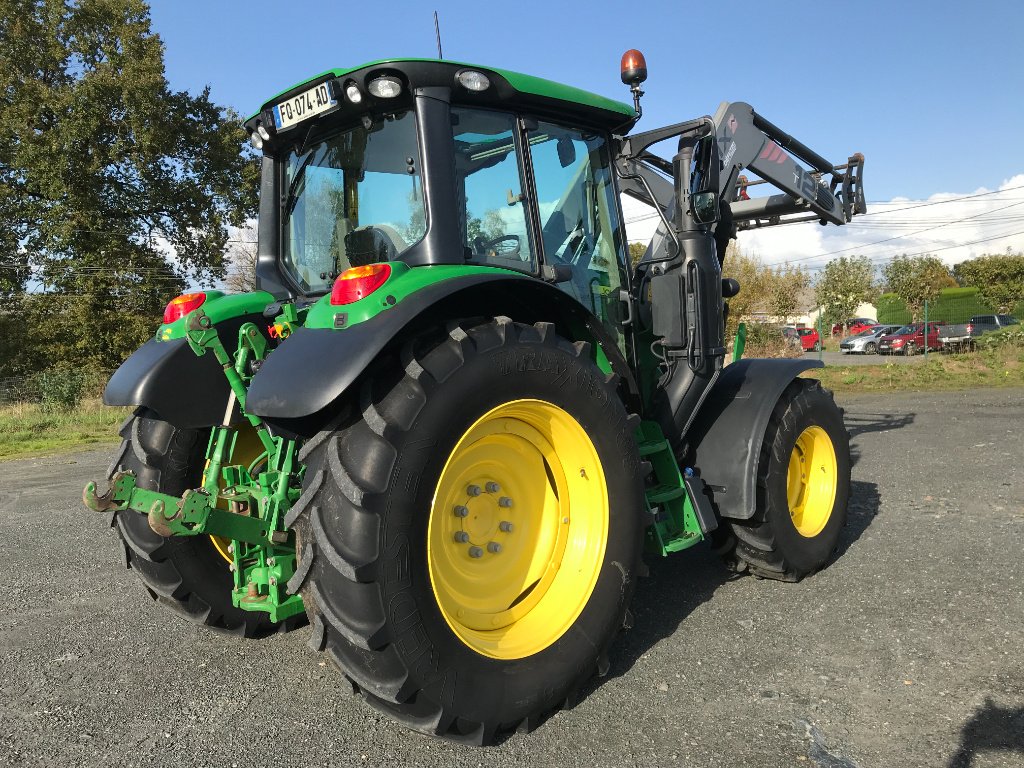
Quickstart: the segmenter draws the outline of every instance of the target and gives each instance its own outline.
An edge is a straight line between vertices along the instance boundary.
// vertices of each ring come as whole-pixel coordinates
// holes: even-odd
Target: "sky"
[[[865,155],[864,184],[870,213],[841,228],[801,224],[741,234],[741,247],[770,263],[795,262],[814,269],[834,255],[865,254],[880,262],[898,253],[934,252],[949,264],[984,253],[1024,249],[1024,4],[1018,0],[839,2],[816,1],[703,3],[654,0],[644,3],[520,1],[516,3],[434,2],[345,3],[330,1],[151,0],[153,29],[165,43],[167,76],[172,88],[196,92],[209,85],[214,100],[248,117],[275,94],[331,67],[347,67],[382,58],[437,56],[432,10],[439,12],[444,58],[525,72],[629,102],[630,94],[618,77],[619,57],[628,47],[644,52],[649,72],[638,131],[713,113],[720,101],[747,101],[763,116],[837,164],[858,150]],[[630,240],[646,239],[657,221],[642,209],[628,204],[624,211]]]

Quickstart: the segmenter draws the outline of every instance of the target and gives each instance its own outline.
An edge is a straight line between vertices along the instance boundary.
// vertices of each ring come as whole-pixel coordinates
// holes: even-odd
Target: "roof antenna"
[[[434,18],[435,32],[437,44],[438,55],[438,59],[443,59],[441,40],[439,28],[438,14],[436,10],[434,12]]]

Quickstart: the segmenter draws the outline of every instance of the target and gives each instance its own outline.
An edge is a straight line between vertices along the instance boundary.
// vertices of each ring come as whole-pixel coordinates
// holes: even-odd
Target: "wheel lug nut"
[[[454,507],[454,513],[456,517],[464,518],[468,516],[469,511],[467,507],[463,505],[458,505]]]
[[[467,487],[467,494],[472,497],[479,496],[482,492],[480,487],[478,485],[472,484]]]
[[[467,532],[463,531],[457,531],[454,535],[454,540],[458,543],[465,543],[469,541],[469,536]]]
[[[499,498],[499,507],[509,508],[513,506],[513,502],[511,498],[503,496]]]
[[[486,485],[486,491],[489,493],[497,493],[500,491],[500,487],[498,483],[494,482],[488,482]]]
[[[488,551],[494,554],[500,553],[502,548],[500,544],[496,542],[489,542],[487,546]]]
[[[509,533],[513,531],[513,524],[508,521],[502,521],[499,526],[499,527],[502,532]]]
[[[475,558],[480,558],[483,554],[483,550],[479,547],[473,546],[469,548],[469,553],[470,557]]]

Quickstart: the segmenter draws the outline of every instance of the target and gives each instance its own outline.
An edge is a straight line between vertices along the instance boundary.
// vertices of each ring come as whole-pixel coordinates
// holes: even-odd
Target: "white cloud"
[[[899,197],[883,202],[869,202],[867,215],[855,217],[848,226],[824,226],[811,222],[740,232],[739,244],[746,252],[758,254],[767,264],[794,262],[813,269],[840,255],[866,255],[879,265],[900,254],[932,253],[950,265],[988,253],[1004,253],[1008,247],[1015,251],[1024,250],[1024,173],[1007,178],[996,190],[981,188],[970,192],[937,193],[922,201]],[[623,207],[629,241],[648,241],[659,221],[650,208],[624,196]]]

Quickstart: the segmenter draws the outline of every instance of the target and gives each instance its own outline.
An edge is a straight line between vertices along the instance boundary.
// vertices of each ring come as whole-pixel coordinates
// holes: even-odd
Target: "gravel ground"
[[[611,672],[573,710],[559,714],[532,734],[514,737],[499,746],[478,751],[403,731],[349,695],[338,673],[303,643],[307,630],[256,642],[227,638],[187,624],[153,603],[123,564],[113,533],[79,502],[84,481],[103,476],[107,450],[0,463],[0,558],[6,565],[7,607],[0,618],[0,765],[63,766],[197,765],[648,766],[983,767],[1024,765],[1024,567],[1021,556],[1024,539],[1024,391],[985,390],[973,392],[846,398],[856,460],[849,522],[835,563],[796,586],[729,575],[701,546],[654,564],[634,603],[635,625],[614,647]]]

